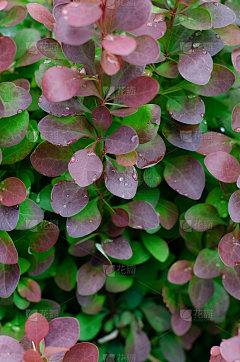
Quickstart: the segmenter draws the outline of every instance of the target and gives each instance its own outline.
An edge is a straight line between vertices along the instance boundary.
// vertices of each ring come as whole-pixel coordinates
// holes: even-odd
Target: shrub
[[[239,150],[240,114],[239,85],[240,5],[238,1],[184,0],[122,0],[88,0],[80,1],[61,0],[15,3],[2,0],[0,4],[0,164],[0,318],[2,322],[0,344],[8,354],[11,348],[20,353],[10,361],[27,361],[46,359],[66,362],[98,359],[97,347],[84,341],[93,340],[100,350],[99,361],[127,360],[131,362],[181,362],[198,359],[200,352],[204,361],[233,362],[240,357],[235,350],[240,337],[234,337],[210,349],[222,339],[238,333],[238,301],[240,297],[240,237],[238,224],[240,220],[240,181]],[[53,345],[48,340],[47,329],[56,324],[56,336],[63,330],[65,335]],[[20,340],[28,341],[27,352],[23,352]],[[40,337],[31,337],[32,328],[40,332]],[[200,341],[191,349],[197,337]],[[7,360],[9,355],[3,355],[2,360]]]

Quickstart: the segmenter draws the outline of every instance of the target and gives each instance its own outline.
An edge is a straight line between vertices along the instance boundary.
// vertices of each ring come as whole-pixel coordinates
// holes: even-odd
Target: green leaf
[[[96,315],[89,315],[82,313],[78,314],[75,318],[79,321],[80,327],[80,333],[79,340],[82,341],[88,341],[93,339],[99,332],[102,326],[102,324],[103,320],[108,313],[106,312],[104,313],[100,313]]]
[[[169,255],[169,251],[168,244],[160,237],[156,235],[150,235],[142,233],[141,234],[141,238],[142,236],[143,243],[146,248],[158,261],[162,262],[166,261]]]
[[[160,305],[158,305],[154,303],[149,303],[140,307],[145,316],[147,320],[154,330],[158,332],[162,332],[171,328],[171,324],[170,322],[171,316],[167,309]]]
[[[133,282],[133,278],[123,275],[117,272],[114,272],[107,276],[106,281],[105,287],[108,292],[115,293],[123,292],[130,288],[132,286]]]
[[[62,264],[59,265],[56,271],[56,275],[54,277],[55,282],[59,287],[60,288],[66,291],[70,291],[75,287],[76,283],[77,267],[73,259],[68,255],[67,255]]]
[[[141,264],[145,262],[150,259],[151,256],[148,251],[143,245],[141,242],[137,241],[134,241],[130,243],[133,252],[133,256],[129,259],[127,260],[123,260],[113,259],[111,260],[118,261],[123,264],[128,265],[136,265]]]
[[[14,146],[21,142],[26,134],[28,126],[29,120],[29,115],[27,111],[25,109],[25,111],[19,114],[17,114],[13,116],[4,118],[0,118],[0,145],[1,147],[5,147]]]

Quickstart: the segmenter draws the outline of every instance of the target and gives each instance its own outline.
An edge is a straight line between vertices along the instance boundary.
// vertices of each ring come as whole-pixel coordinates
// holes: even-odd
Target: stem
[[[103,157],[102,146],[102,141],[99,140],[98,143],[98,155],[101,161],[102,161]],[[102,216],[103,212],[103,209],[102,198],[99,198],[98,203],[99,210]],[[99,191],[99,195],[101,195],[101,191],[100,180],[99,178],[96,183],[97,183],[97,186]],[[98,138],[101,139],[102,137],[102,136],[101,132],[98,132]]]
[[[156,358],[150,354],[149,353],[148,359],[149,361],[154,362],[162,362]]]
[[[89,235],[84,238],[80,240],[76,243],[75,242],[76,245],[80,244],[85,241],[96,236],[98,236],[98,233],[94,233],[90,235]]]
[[[174,89],[170,89],[166,91],[165,91],[160,95],[165,95],[171,93],[182,90],[182,88],[176,88]]]
[[[174,23],[176,14],[178,7],[178,1],[175,5],[173,10],[171,14],[170,28],[171,35],[170,36],[168,45],[166,55],[168,55],[169,48],[170,46],[171,38],[172,36]]]
[[[102,200],[107,206],[111,212],[111,213],[115,213],[115,210],[108,204],[106,200],[102,198]]]

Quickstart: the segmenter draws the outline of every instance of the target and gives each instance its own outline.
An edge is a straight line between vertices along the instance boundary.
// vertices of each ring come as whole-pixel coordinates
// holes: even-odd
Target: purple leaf
[[[123,33],[117,36],[116,36],[109,34],[108,34],[102,42],[102,45],[105,50],[112,53],[116,55],[127,56],[132,53],[136,49],[137,45],[137,38],[136,40],[133,38]]]
[[[101,222],[101,215],[98,209],[97,201],[99,200],[95,199],[92,199],[87,205],[84,209],[77,214],[67,219],[67,232],[69,236],[74,238],[81,237],[85,236],[96,230],[99,226]]]
[[[117,108],[119,109],[115,109],[111,111],[111,115],[112,114],[115,116],[119,117],[123,117],[128,116],[137,112],[138,108]]]
[[[84,306],[88,306],[94,302],[96,300],[97,294],[95,294],[88,296],[82,296],[79,294],[77,294],[76,297],[79,304],[79,305]]]
[[[91,148],[83,149],[78,151],[72,156],[68,165],[68,168],[71,176],[77,184],[81,187],[85,187],[91,184],[100,178],[103,170],[103,166],[101,160],[96,154],[92,147]]]
[[[181,310],[176,311],[171,317],[171,325],[176,335],[181,336],[188,332],[190,328],[192,323],[192,319],[191,314],[190,314],[188,309],[181,308]]]
[[[232,115],[232,129],[236,132],[240,132],[240,103],[236,105],[233,110]]]
[[[19,216],[19,208],[17,204],[17,206],[9,207],[3,206],[0,202],[0,230],[8,231],[12,231],[16,226],[18,222]]]
[[[188,289],[190,299],[194,307],[198,309],[203,307],[208,301],[212,296],[214,292],[214,284],[212,280],[198,278],[197,276],[193,276],[190,281]]]
[[[30,15],[37,21],[45,25],[51,26],[54,25],[55,21],[54,17],[53,16],[47,8],[46,8],[42,5],[35,3],[30,3],[32,4],[27,4],[27,8],[29,12]]]
[[[157,40],[158,39],[160,38],[165,34],[166,30],[166,24],[164,20],[165,19],[164,15],[160,14],[151,13],[146,23],[136,29],[130,31],[133,35],[137,36],[148,35]]]
[[[66,146],[70,145],[78,140],[83,137],[88,138],[96,138],[96,133],[93,127],[87,119],[83,116],[72,116],[68,117],[60,118],[50,115],[48,115],[41,120],[38,125],[39,130],[45,139],[49,142],[57,146]]]
[[[6,8],[7,4],[8,6],[8,1],[4,0],[0,1],[0,10],[4,10],[2,9]]]
[[[95,128],[100,132],[107,130],[111,125],[112,123],[112,116],[108,108],[100,105],[93,109],[92,114],[92,121]]]
[[[138,77],[142,76],[145,66],[138,66],[125,62],[123,67],[119,70],[119,72],[111,77],[111,86],[113,87],[113,91],[116,89],[126,86],[129,82]],[[124,108],[123,111],[125,110]]]
[[[82,80],[81,85],[80,83],[80,88],[78,90],[75,96],[82,97],[93,95],[98,97],[102,99],[100,95],[97,90],[94,82],[90,80]]]
[[[200,199],[205,185],[205,176],[203,168],[199,161],[194,158],[190,156],[179,156],[168,161],[168,162],[164,170],[164,177],[167,183],[171,188],[175,190],[180,194],[185,196],[191,199],[196,200]]]
[[[222,270],[222,282],[224,287],[229,294],[235,298],[239,300],[240,300],[240,265],[236,265],[238,266],[230,267],[224,266]]]
[[[2,20],[1,19],[0,25],[1,27],[5,26],[6,27],[10,27],[18,24],[24,20],[27,15],[27,8],[26,10],[25,6],[14,6],[7,12],[7,16]]]
[[[72,98],[77,92],[80,85],[81,79],[79,73],[68,68],[60,66],[55,66],[48,69],[44,75],[42,81],[42,87],[43,93],[47,100],[52,103],[55,102],[61,102]]]
[[[139,143],[138,136],[134,129],[128,126],[120,126],[116,131],[109,136],[105,138],[105,145],[104,150],[106,153],[119,155],[123,154],[128,153],[136,149]]]
[[[77,281],[78,293],[82,295],[82,296],[91,295],[95,293],[102,288],[104,284],[106,279],[106,275],[103,272],[103,268],[101,267],[94,267],[89,264],[91,263],[85,263],[85,264],[81,266],[78,272],[77,277]]]
[[[123,103],[129,107],[139,107],[147,103],[153,99],[156,95],[158,93],[159,87],[159,83],[154,79],[150,77],[146,76],[142,76],[136,78],[131,81],[127,85],[123,90],[117,97],[124,102]]]
[[[49,326],[48,322],[44,316],[38,313],[33,313],[27,320],[25,326],[25,331],[27,336],[34,342],[36,350],[38,350],[39,344],[42,339],[48,334],[49,330]]]
[[[0,193],[1,193],[0,197],[0,201],[2,205],[10,207],[21,203],[26,199],[26,188],[23,182],[19,179],[15,177],[9,177],[0,183]]]
[[[106,187],[112,194],[125,199],[132,199],[135,195],[137,190],[138,182],[138,176],[136,171],[133,166],[119,166],[115,160],[106,157],[106,166],[104,172],[104,182]]]
[[[185,218],[187,222],[194,230],[202,232],[208,230],[217,225],[224,225],[226,224],[219,216],[217,211],[215,207],[209,204],[202,204],[201,203],[191,207],[185,214]]]
[[[13,39],[7,36],[2,36],[0,39],[0,72],[3,72],[12,62],[15,56],[17,49],[16,45]]]
[[[0,263],[7,264],[16,264],[18,261],[18,254],[14,244],[11,238],[6,231],[0,230]]]
[[[3,298],[8,298],[13,293],[17,286],[19,281],[20,275],[20,268],[18,264],[7,265],[5,264],[0,264],[0,297]]]
[[[188,282],[192,277],[193,273],[192,264],[190,261],[185,260],[182,260],[175,262],[170,268],[168,272],[168,280],[170,283],[177,284],[184,284]]]
[[[29,278],[23,277],[22,276],[18,284],[17,290],[21,297],[26,299],[27,301],[34,302],[40,302],[41,300],[41,290],[37,282]]]
[[[203,50],[197,49],[193,49],[184,54],[180,55],[178,65],[178,69],[183,78],[195,84],[204,85],[208,83],[210,79],[211,73],[213,69],[213,62],[211,57],[208,52],[204,48]]]
[[[231,183],[236,182],[239,176],[240,172],[240,167],[239,163],[237,159],[231,155],[225,152],[219,151],[210,154],[206,157],[204,161],[205,165],[210,173],[216,178],[220,181],[227,183]]]
[[[35,252],[31,251],[34,255],[36,262],[36,267],[33,272],[28,273],[32,276],[36,276],[39,275],[43,273],[50,267],[54,260],[55,251],[54,248],[52,248],[45,252]]]
[[[212,57],[221,51],[224,45],[224,44],[220,36],[211,30],[207,30],[201,33],[197,32],[196,32],[190,36],[190,37],[184,45],[183,47],[184,51],[186,51],[192,48],[194,43],[194,46],[198,45],[197,47],[201,49],[205,49]]]
[[[190,29],[199,30],[206,30],[210,28],[211,28],[211,17],[208,11],[200,7],[196,7],[198,8],[191,9],[187,12],[182,14],[179,18],[181,24],[185,27]]]
[[[146,361],[150,353],[151,349],[151,345],[150,340],[149,340],[147,335],[140,329],[137,323],[138,322],[133,321],[130,328],[131,328],[130,332],[127,337],[124,352],[125,350],[125,355],[129,355],[127,356],[134,355],[135,357],[135,362],[141,362]]]
[[[158,57],[160,53],[160,50],[158,42],[150,36],[148,35],[143,35],[136,38],[137,45],[136,49],[126,56],[123,56],[123,58],[126,62],[141,66],[141,65],[145,65],[154,62]]]
[[[232,53],[232,62],[234,67],[236,71],[240,74],[240,51],[239,49],[235,49]]]
[[[64,355],[63,362],[97,362],[99,357],[99,352],[97,347],[93,344],[87,342],[83,342],[75,345]]]
[[[59,235],[59,229],[56,225],[51,222],[44,220],[35,227],[29,230],[27,236],[29,240],[31,249],[38,252],[43,252],[48,250],[57,242]]]
[[[63,17],[60,17],[54,27],[54,34],[57,39],[62,43],[75,46],[81,45],[89,41],[94,33],[94,30],[93,25],[91,25],[84,27],[73,27],[68,24],[64,19]]]
[[[48,58],[56,60],[62,59],[65,60],[65,57],[62,51],[61,46],[58,41],[55,40],[51,38],[44,38],[46,39],[41,39],[37,41],[36,46],[39,52]]]
[[[201,142],[199,147],[196,151],[201,154],[206,155],[208,155],[214,152],[221,151],[228,153],[230,153],[230,152],[232,148],[231,139],[225,135],[221,133],[215,132],[207,132],[203,134],[202,135]]]
[[[203,9],[205,9],[210,13],[211,17],[211,22],[212,28],[222,28],[227,26],[231,24],[235,21],[236,17],[233,11],[228,7],[220,3],[216,2],[210,3],[212,2],[208,2],[208,3],[203,4],[198,8]]]
[[[129,203],[122,206],[128,213],[130,218],[129,226],[135,229],[154,229],[158,227],[159,223],[158,217],[154,209],[151,205],[151,204],[145,201],[137,200],[138,201],[133,201]]]
[[[218,250],[202,249],[198,255],[196,261],[194,265],[194,273],[197,277],[205,279],[211,279],[217,277],[221,275],[222,264],[218,254]]]
[[[220,347],[220,351],[222,358],[228,362],[231,361],[235,361],[239,360],[240,356],[240,341],[239,336],[235,336],[226,340],[225,339],[221,342]]]
[[[178,131],[175,127],[168,123],[163,125],[162,132],[163,134],[170,143],[177,147],[187,150],[191,151],[195,151],[198,149],[201,142],[201,138],[202,136],[200,127],[193,131]]]
[[[38,99],[39,107],[41,108],[48,113],[58,117],[66,117],[82,113],[82,111],[88,111],[83,105],[81,101],[77,98],[73,98],[67,101],[52,103],[48,102],[44,96],[43,95]]]
[[[18,341],[11,337],[3,335],[1,335],[0,338],[0,347],[2,360],[6,362],[22,362],[23,360],[23,356],[25,352],[21,345],[20,345]]]
[[[97,3],[83,2],[80,3],[75,1],[70,3],[63,7],[62,11],[62,15],[69,25],[75,27],[83,27],[91,24],[97,22],[102,15],[102,11]]]
[[[17,79],[11,82],[13,83],[17,86],[22,88],[29,92],[30,90],[30,83],[27,79],[19,78],[21,79]]]
[[[78,63],[82,64],[91,70],[91,74],[95,74],[95,66],[94,62],[95,58],[95,44],[93,40],[90,40],[82,45],[74,46],[66,44],[62,44],[62,48],[63,52],[67,59],[71,61],[71,62]]]
[[[229,201],[228,208],[229,214],[231,218],[234,222],[240,222],[240,210],[239,206],[240,200],[240,190],[236,190],[231,196]]]
[[[125,0],[121,2],[120,2],[119,6],[118,6],[114,23],[113,28],[115,31],[116,29],[121,30],[128,31],[136,29],[140,27],[146,23],[150,15],[152,6],[151,2],[148,0],[138,0],[138,2],[136,3],[132,3],[130,7]]]
[[[187,350],[191,350],[192,348],[192,346],[196,339],[201,335],[201,331],[202,331],[198,326],[194,325],[192,325],[188,332],[183,336],[181,337],[181,341],[183,344],[185,349]],[[220,362],[222,361],[217,361]]]
[[[106,254],[113,258],[124,260],[130,259],[133,256],[131,247],[128,242],[123,236],[120,236],[116,238],[113,238],[113,240],[107,239],[103,241],[102,247]]]
[[[226,92],[231,88],[235,81],[235,77],[232,71],[228,69],[228,68],[218,64],[214,64],[210,79],[207,85],[200,86],[192,84],[186,85],[185,88],[191,91],[203,96],[210,97],[216,96]]]
[[[112,220],[115,226],[120,227],[124,227],[128,225],[129,223],[129,216],[126,210],[125,210],[121,208],[116,208],[114,209],[115,213],[112,212],[111,214]]]
[[[116,237],[120,236],[123,232],[125,228],[126,227],[118,227],[110,220],[108,220],[108,221],[103,227],[102,231],[108,235],[108,236],[112,237]]]
[[[56,146],[46,141],[40,143],[34,151],[31,156],[31,162],[34,168],[39,172],[46,176],[51,177],[55,177],[61,175],[67,171],[68,163],[72,155],[71,148],[68,146],[63,148],[63,147]]]
[[[223,263],[229,267],[239,265],[240,263],[240,234],[238,229],[235,229],[234,231],[223,236],[219,243],[218,248],[219,255]]]
[[[178,210],[175,204],[168,200],[167,200],[160,198],[155,208],[156,211],[158,215],[160,223],[165,229],[170,230],[175,224],[178,219]]]
[[[73,182],[65,180],[56,183],[52,189],[51,198],[51,204],[54,211],[64,217],[70,217],[76,214],[82,210],[88,204],[89,198],[88,192],[86,188],[81,188]]]
[[[17,86],[13,83],[9,82],[5,82],[0,84],[0,97],[2,98],[5,108],[4,117],[8,117],[21,113],[27,108],[28,108],[32,101],[32,98],[28,91],[22,88]]]
[[[119,71],[121,67],[118,56],[115,55],[105,50],[103,50],[101,54],[100,64],[104,71],[107,75],[111,76],[115,74]]]
[[[161,137],[157,134],[154,139],[149,142],[142,144],[139,145],[136,149],[137,155],[137,159],[136,166],[141,169],[151,167],[155,165],[159,162],[161,161],[164,156],[166,151],[166,147],[164,142]]]
[[[194,96],[189,96],[179,96],[173,97],[168,98],[167,104],[166,106],[170,116],[180,122],[193,125],[194,124],[199,124],[202,120],[204,116],[205,112],[205,106],[201,98]]]
[[[72,347],[75,343],[77,343],[79,335],[79,323],[76,318],[67,317],[63,317],[61,318],[53,319],[49,324],[49,331],[46,337],[45,338],[45,345],[46,347],[50,346],[55,347],[63,347],[68,348]]]
[[[19,219],[16,228],[16,230],[25,230],[31,228],[35,226],[42,221],[44,217],[44,213],[42,209],[33,201],[30,199],[26,198],[24,202],[19,205]]]
[[[82,257],[87,255],[92,254],[96,251],[95,245],[95,241],[89,239],[83,242],[79,243],[78,242],[69,246],[68,252],[72,255],[78,257]]]

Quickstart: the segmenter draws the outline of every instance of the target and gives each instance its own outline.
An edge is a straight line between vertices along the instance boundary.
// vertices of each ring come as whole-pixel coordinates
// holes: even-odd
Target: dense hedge
[[[34,334],[36,329],[46,331],[38,336],[46,340],[39,350],[45,360],[60,361],[69,347],[63,361],[77,362],[87,358],[93,362],[98,358],[96,346],[99,350],[99,361],[160,362],[177,362],[192,361],[231,362],[240,360],[240,340],[237,336],[239,324],[240,274],[240,167],[239,163],[240,127],[240,0],[217,1],[198,0],[84,0],[80,2],[67,0],[42,0],[35,3],[25,0],[1,0],[0,5],[0,308],[1,331],[0,342],[0,362],[8,360],[6,355],[1,356],[1,347],[13,362],[42,360],[36,352],[40,341]],[[64,345],[52,343],[61,337],[46,337],[51,325],[65,333]],[[77,320],[80,325],[79,342],[92,341],[73,347],[79,333]],[[7,337],[25,341],[20,345]],[[9,352],[10,340],[15,353]],[[58,355],[50,358],[50,350]],[[34,318],[41,324],[37,328]]]

